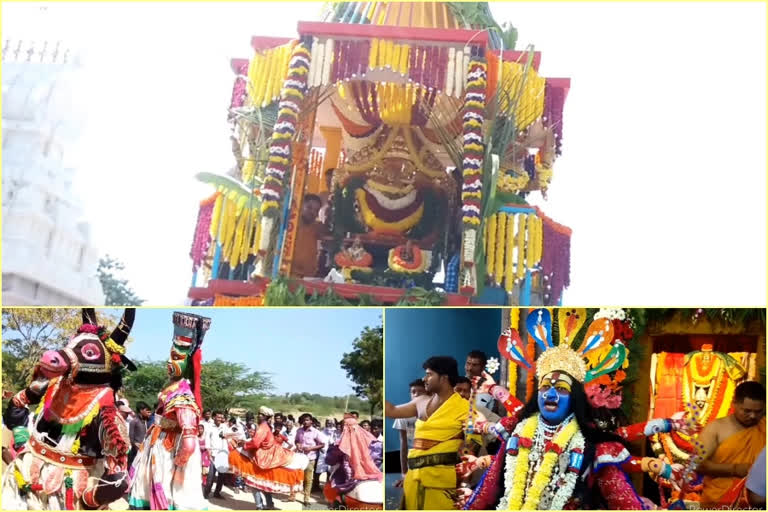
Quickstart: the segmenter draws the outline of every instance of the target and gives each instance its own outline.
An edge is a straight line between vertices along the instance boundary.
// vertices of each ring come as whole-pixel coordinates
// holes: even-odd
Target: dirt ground
[[[253,495],[249,492],[234,492],[234,490],[225,486],[222,490],[222,499],[212,498],[202,503],[200,509],[207,508],[207,510],[254,510],[256,506]],[[276,508],[280,510],[292,510],[296,511],[305,510],[329,510],[321,493],[313,493],[310,498],[310,507],[305,509],[300,501],[288,502],[288,496],[284,495],[274,495],[274,503]],[[126,499],[121,499],[111,504],[109,510],[128,510],[128,505]]]

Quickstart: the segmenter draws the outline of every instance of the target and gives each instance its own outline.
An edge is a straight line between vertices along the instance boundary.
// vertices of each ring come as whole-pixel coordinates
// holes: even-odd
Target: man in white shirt
[[[216,410],[213,414],[213,425],[208,427],[205,431],[206,441],[206,446],[209,452],[211,462],[204,492],[204,496],[207,500],[213,485],[215,479],[216,483],[216,489],[213,496],[217,498],[222,498],[221,491],[224,482],[225,474],[229,472],[229,444],[226,437],[227,433],[227,427],[224,421],[224,413]]]
[[[286,439],[283,444],[284,448],[292,450],[295,450],[296,446],[295,444],[296,430],[293,420],[287,419],[285,421],[284,427],[281,433],[284,437]]]
[[[412,446],[414,438],[416,417],[410,418],[399,418],[394,420],[393,429],[398,430],[400,439],[400,461],[402,478],[394,483],[395,487],[401,487],[408,469],[407,462],[407,457],[408,451]],[[409,384],[411,400],[426,394],[426,390],[422,379],[416,379]]]
[[[205,409],[203,412],[201,421],[200,422],[204,427],[207,433],[208,428],[214,426],[213,416],[213,412],[209,409]]]

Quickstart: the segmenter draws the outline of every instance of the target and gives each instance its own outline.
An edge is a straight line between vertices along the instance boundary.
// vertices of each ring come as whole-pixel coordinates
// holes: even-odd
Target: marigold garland
[[[388,264],[389,268],[397,272],[410,273],[423,273],[429,266],[431,262],[430,252],[421,250],[419,247],[412,247],[411,252],[413,256],[413,262],[406,261],[401,255],[406,246],[398,246],[389,250],[388,257]]]
[[[193,262],[193,271],[197,270],[201,265],[207,254],[211,244],[212,238],[210,233],[213,213],[216,203],[220,196],[220,193],[216,192],[207,200],[201,201],[192,246],[190,252],[190,256]]]
[[[533,361],[533,367],[527,371],[526,392],[526,402],[530,401],[534,395],[535,387],[536,356],[535,351],[535,341],[533,337],[527,334],[527,346],[526,348],[528,361]],[[531,313],[529,309],[527,313]]]
[[[355,189],[355,196],[358,202],[363,219],[366,225],[377,231],[399,233],[403,233],[414,227],[422,218],[424,211],[424,204],[422,201],[416,210],[412,213],[397,221],[389,222],[379,218],[372,210],[368,202],[366,195],[366,191],[361,188]]]
[[[283,199],[283,183],[290,169],[291,161],[291,140],[296,133],[298,117],[300,106],[307,88],[307,77],[310,61],[310,53],[307,47],[308,41],[305,37],[293,47],[287,76],[285,80],[278,109],[279,113],[274,129],[269,149],[269,162],[266,168],[265,179],[261,189],[261,194],[263,198],[262,209],[262,216],[273,217],[279,216],[279,207]]]
[[[515,284],[514,279],[514,252],[510,243],[507,247],[504,279],[505,291],[510,294]],[[510,213],[507,217],[506,240],[511,240],[514,238],[515,222],[515,216]],[[501,213],[498,215],[506,215]]]
[[[223,194],[219,194],[215,200],[214,208],[212,213],[210,227],[210,234],[213,239],[218,241],[219,226],[223,208],[226,200]]]
[[[528,233],[529,255],[528,268],[531,269],[535,267],[540,262],[542,246],[541,221],[536,215],[530,215],[528,221]]]
[[[513,395],[516,395],[518,370],[517,364],[512,361],[508,361],[508,370],[509,378],[507,387]],[[510,308],[509,311],[509,328],[518,331],[519,327],[520,308]]]
[[[527,216],[524,214],[517,214],[518,221],[517,242],[517,265],[515,277],[518,281],[523,278],[526,270],[525,255],[526,224]]]
[[[489,273],[493,273],[495,268],[496,242],[496,226],[497,214],[492,214],[483,226],[484,232],[484,240],[486,240],[485,249],[487,264],[486,266]]]
[[[539,76],[533,66],[529,66],[527,75],[523,77],[524,63],[505,61],[502,64],[502,78],[498,86],[503,92],[499,93],[500,103],[500,111],[507,115],[514,114],[517,130],[524,130],[543,115],[546,79]]]
[[[249,65],[248,72],[249,97],[251,105],[265,107],[279,98],[282,77],[285,77],[288,70],[291,53],[289,45],[284,45],[255,53]]]
[[[551,478],[555,464],[558,459],[558,453],[555,449],[551,448],[545,454],[542,463],[533,480],[526,496],[526,500],[522,507],[523,510],[537,510],[542,493],[548,484]],[[569,442],[578,430],[578,423],[573,418],[557,435],[551,444],[555,444],[560,451],[564,451]]]
[[[523,498],[525,491],[526,477],[528,472],[529,462],[530,448],[526,446],[520,446],[516,458],[516,463],[512,465],[508,465],[508,468],[513,470],[512,489],[508,505],[508,510],[521,510],[523,503]],[[526,421],[520,434],[520,438],[531,439],[535,433],[537,425],[537,416],[533,416]]]
[[[496,235],[497,243],[495,249],[496,254],[495,255],[494,280],[497,286],[501,285],[504,275],[505,253],[505,235],[507,227],[507,217],[504,213],[495,214],[496,220]]]
[[[536,171],[536,175],[538,187],[543,193],[545,193],[551,181],[553,174],[553,169],[544,167],[537,166]]]
[[[516,174],[512,170],[503,172],[501,177],[497,182],[497,189],[500,191],[510,193],[517,193],[525,189],[528,184],[530,179],[527,173]]]
[[[463,170],[462,203],[463,223],[469,227],[479,226],[480,222],[482,193],[483,141],[482,122],[484,118],[486,75],[486,65],[482,56],[482,49],[476,47],[473,51],[474,55],[470,64],[463,111]]]
[[[258,296],[233,297],[219,294],[215,294],[214,302],[213,306],[232,306],[236,307],[249,306],[264,306],[264,296]]]

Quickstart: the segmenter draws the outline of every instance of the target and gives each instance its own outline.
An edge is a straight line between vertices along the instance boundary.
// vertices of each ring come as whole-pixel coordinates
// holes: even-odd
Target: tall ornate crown
[[[557,346],[552,339],[552,314],[546,309],[537,309],[530,312],[527,318],[526,327],[528,335],[532,336],[542,351],[536,362],[536,375],[538,379],[554,371],[564,371],[580,382],[586,383],[605,374],[613,372],[623,364],[627,354],[626,348],[621,341],[617,340],[608,352],[590,368],[585,360],[586,355],[607,345],[614,341],[613,325],[609,319],[605,318],[596,319],[590,324],[582,341],[577,349],[572,348],[573,341],[586,321],[586,309],[562,309],[558,311],[558,325],[561,338]],[[528,360],[522,339],[515,329],[508,329],[499,336],[498,347],[501,355],[509,360],[530,371],[533,367],[532,361]]]

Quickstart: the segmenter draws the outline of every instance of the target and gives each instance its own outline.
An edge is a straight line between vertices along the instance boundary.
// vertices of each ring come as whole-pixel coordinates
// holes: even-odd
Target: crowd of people
[[[292,489],[288,494],[287,501],[297,501],[297,495],[305,507],[310,505],[311,493],[322,493],[322,486],[331,480],[331,473],[336,463],[331,464],[328,459],[329,447],[338,443],[344,428],[344,420],[328,417],[323,424],[311,414],[305,413],[295,418],[293,414],[274,413],[269,407],[261,407],[257,415],[249,411],[241,417],[221,410],[205,409],[198,424],[198,438],[201,456],[201,469],[204,498],[224,499],[221,490],[226,484],[236,494],[247,491],[248,487],[238,465],[230,463],[230,454],[243,452],[245,447],[253,444],[259,426],[263,421],[267,424],[277,445],[288,452],[305,454],[309,462],[304,469],[300,492]],[[129,425],[129,435],[131,446],[127,463],[131,466],[156,416],[148,404],[141,401],[135,403],[135,413],[124,398],[117,401],[118,410]],[[379,419],[365,419],[358,422],[361,429],[371,434],[372,438],[369,448],[373,463],[381,472],[383,463],[383,422]],[[254,490],[253,494],[258,510],[275,510],[272,493]],[[357,421],[360,413],[353,411],[348,414]]]
[[[19,510],[55,510],[106,509],[123,499],[131,510],[205,510],[208,497],[220,498],[223,485],[252,493],[258,509],[276,509],[272,494],[281,494],[293,499],[301,493],[303,505],[309,505],[311,491],[324,483],[323,496],[331,508],[382,509],[382,422],[358,421],[358,413],[345,413],[341,421],[329,418],[323,426],[308,412],[295,419],[263,406],[243,418],[204,408],[201,387],[202,355],[200,349],[212,319],[193,314],[174,311],[172,345],[166,367],[168,378],[153,407],[137,401],[134,412],[123,395],[123,371],[134,371],[138,367],[127,357],[124,345],[135,319],[135,309],[128,307],[113,332],[99,325],[95,310],[84,307],[81,325],[64,348],[46,351],[36,365],[30,384],[12,397],[3,414],[3,423],[13,434],[13,443],[3,450],[3,461],[8,465],[2,477],[2,500],[4,508]]]
[[[513,392],[497,384],[486,370],[487,356],[477,349],[468,353],[462,377],[454,357],[436,355],[423,362],[425,376],[408,383],[411,401],[397,406],[386,401],[385,416],[396,419],[392,427],[399,433],[401,477],[394,486],[403,488],[402,509],[450,510],[599,508],[604,509],[652,509],[661,507],[636,491],[628,475],[643,472],[666,488],[681,490],[691,476],[684,467],[666,458],[632,456],[630,443],[663,431],[695,436],[701,444],[703,456],[695,470],[703,479],[702,507],[765,507],[765,388],[758,382],[744,381],[735,388],[732,414],[711,423],[703,431],[684,413],[630,426],[619,410],[608,415],[590,404],[584,390],[585,370],[578,357],[553,348],[549,355],[539,357],[537,373],[538,391],[526,405]]]

